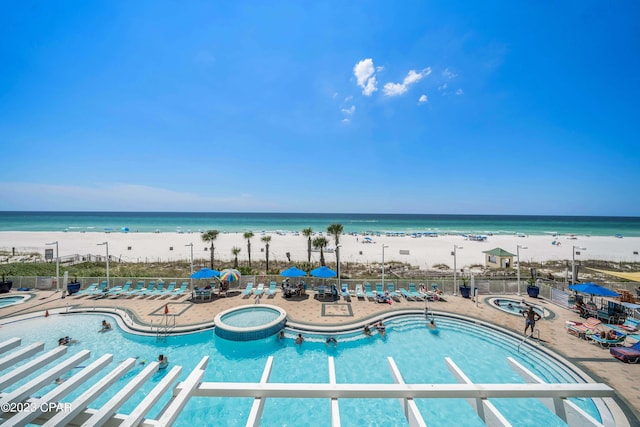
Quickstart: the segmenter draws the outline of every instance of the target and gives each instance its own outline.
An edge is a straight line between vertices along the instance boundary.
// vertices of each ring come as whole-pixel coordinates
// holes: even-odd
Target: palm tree
[[[320,261],[322,266],[325,266],[325,262],[323,248],[327,246],[328,242],[327,238],[322,237],[318,237],[314,239],[313,239],[312,243],[315,248],[319,248],[320,250]]]
[[[336,262],[338,273],[339,275],[340,265],[340,253],[339,238],[343,231],[343,224],[332,224],[327,227],[327,232],[333,236],[335,241],[336,246],[335,250],[336,258]],[[338,281],[340,278],[338,276]]]
[[[250,231],[244,233],[244,238],[247,239],[248,259],[248,264],[250,268],[251,266],[251,243],[250,239],[255,235]]]
[[[241,248],[237,247],[233,247],[231,251],[235,258],[234,259],[234,268],[237,269],[238,269],[238,255],[241,251]]]
[[[271,236],[263,236],[261,239],[261,241],[265,242],[265,246],[266,250],[265,249],[266,263],[266,272],[268,275],[269,268],[268,270],[269,264],[269,243],[271,240]]]
[[[206,242],[210,242],[210,268],[213,269],[214,265],[214,250],[215,252],[214,242],[218,236],[219,232],[218,230],[208,230],[202,234],[202,240]]]
[[[308,261],[310,264],[311,259],[311,255],[312,241],[311,237],[312,233],[312,229],[310,228],[306,228],[302,230],[302,234],[306,237],[308,238],[307,246],[308,246]]]

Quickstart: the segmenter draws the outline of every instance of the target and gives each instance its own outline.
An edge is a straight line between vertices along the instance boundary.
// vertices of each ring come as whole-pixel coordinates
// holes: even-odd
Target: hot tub
[[[523,311],[526,307],[521,307],[521,300],[514,299],[510,298],[492,298],[488,301],[490,305],[495,308],[510,314],[521,316]],[[541,316],[541,318],[546,319],[552,317],[553,313],[549,310],[541,306],[532,304],[526,303],[528,307],[529,306],[533,307],[533,310]]]
[[[285,326],[286,322],[286,312],[282,309],[278,307],[270,305],[248,305],[250,306],[237,307],[224,311],[217,315],[214,320],[215,324],[215,334],[222,338],[235,341],[245,341],[262,339],[275,334]]]

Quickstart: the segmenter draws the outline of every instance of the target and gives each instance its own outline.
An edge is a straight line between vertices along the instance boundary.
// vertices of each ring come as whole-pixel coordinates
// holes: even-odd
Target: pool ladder
[[[175,315],[164,315],[164,324],[161,320],[156,329],[156,340],[166,342],[168,335],[174,330],[176,325],[175,322]],[[153,331],[153,324],[152,329]],[[170,320],[171,317],[171,322]]]
[[[519,343],[517,347],[518,353],[520,353],[520,348],[529,338],[533,338],[535,334],[536,335],[537,335],[536,339],[538,344],[541,345],[540,332],[540,330],[539,329],[535,329],[533,333],[527,336]]]

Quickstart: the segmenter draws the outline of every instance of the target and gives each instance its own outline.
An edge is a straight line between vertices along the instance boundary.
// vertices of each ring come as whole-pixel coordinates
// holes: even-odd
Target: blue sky
[[[171,2],[155,1],[5,1],[0,14],[0,123],[2,210],[216,211],[513,214],[640,215],[640,146],[638,136],[640,85],[640,3],[633,1],[502,2],[358,1]]]

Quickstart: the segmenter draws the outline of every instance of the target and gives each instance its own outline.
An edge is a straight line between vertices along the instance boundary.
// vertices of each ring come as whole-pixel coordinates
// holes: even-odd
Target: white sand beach
[[[384,236],[370,238],[374,243],[364,243],[363,236],[341,235],[341,263],[380,263],[382,259],[382,248],[385,244],[385,262],[400,261],[425,269],[441,263],[453,268],[453,246],[458,245],[456,259],[458,269],[485,263],[483,251],[500,248],[515,254],[517,246],[521,245],[520,260],[538,262],[565,260],[572,261],[573,246],[587,248],[583,250],[576,249],[576,260],[597,260],[623,262],[640,262],[640,237],[617,238],[612,236],[577,236],[573,239],[566,236],[537,236],[519,237],[512,235],[489,235],[486,241],[469,241],[458,235],[440,235],[436,237]],[[202,241],[200,233],[162,233],[34,232],[0,232],[0,250],[11,252],[14,247],[16,253],[37,252],[44,254],[46,243],[58,241],[60,257],[77,254],[105,255],[105,247],[96,245],[108,240],[110,256],[125,262],[142,262],[190,260],[189,244],[193,243],[193,255],[196,260],[209,259],[208,243]],[[303,235],[268,233],[271,237],[269,256],[271,261],[287,261],[287,251],[293,263],[307,260],[307,239]],[[240,263],[247,260],[247,242],[242,233],[221,233],[214,243],[216,260],[229,261],[233,259],[232,248],[238,246],[241,250],[238,256]],[[251,256],[253,260],[265,260],[263,235],[257,233],[251,240]],[[326,262],[335,262],[335,256],[332,252],[335,245],[332,237],[324,235],[330,242],[325,252]],[[312,252],[312,263],[319,263],[320,252]]]

